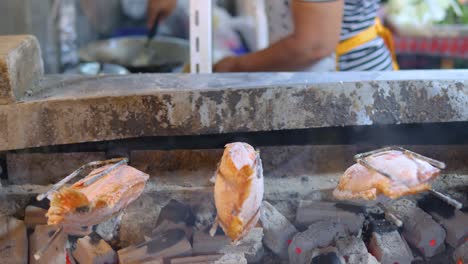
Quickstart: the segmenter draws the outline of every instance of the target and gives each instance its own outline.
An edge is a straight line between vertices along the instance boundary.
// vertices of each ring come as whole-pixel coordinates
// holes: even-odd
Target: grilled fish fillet
[[[63,225],[65,231],[75,231],[84,226],[92,226],[104,221],[119,211],[125,208],[132,202],[140,196],[149,177],[148,175],[132,167],[125,165],[121,165],[88,186],[84,186],[84,182],[91,178],[96,174],[106,169],[112,165],[108,165],[94,170],[86,177],[77,182],[68,188],[63,188],[52,196],[49,209],[46,215],[48,218],[48,225]]]
[[[217,171],[214,190],[214,195],[217,212],[217,221],[224,231],[233,241],[237,241],[241,239],[257,224],[260,214],[260,208],[264,192],[262,163],[259,155],[251,145],[244,143],[237,142],[226,145],[222,158]]]
[[[355,164],[348,168],[340,179],[338,184],[333,193],[334,197],[341,200],[350,199],[359,199],[374,200],[381,194],[393,199],[403,196],[425,191],[431,188],[430,182],[440,174],[440,170],[434,167],[425,161],[411,158],[398,151],[390,151],[377,155],[368,157],[364,159],[374,167],[382,171],[386,172],[395,178],[389,178],[365,167],[359,164]]]

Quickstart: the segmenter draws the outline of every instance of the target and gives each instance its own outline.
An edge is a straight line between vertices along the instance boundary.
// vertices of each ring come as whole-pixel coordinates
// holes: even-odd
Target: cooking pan
[[[114,64],[120,65],[126,68],[133,73],[167,72],[171,72],[189,62],[189,46],[188,42],[182,39],[167,37],[157,37],[151,41],[147,48],[145,45],[147,41],[145,37],[123,37],[104,40],[92,43],[79,50],[80,59],[85,62],[96,62]]]

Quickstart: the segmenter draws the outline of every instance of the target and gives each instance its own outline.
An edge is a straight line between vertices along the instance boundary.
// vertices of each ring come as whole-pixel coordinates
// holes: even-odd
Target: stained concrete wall
[[[299,177],[303,175],[306,182],[308,177],[339,175],[355,162],[352,157],[359,153],[379,148],[379,146],[341,145],[323,145],[303,146],[293,145],[291,146],[280,146],[258,147],[262,159],[263,169],[266,178]],[[175,185],[190,186],[203,186],[207,184],[209,179],[214,173],[221,158],[223,149],[200,149],[196,150],[129,150],[130,165],[148,174],[159,182],[170,182]],[[110,158],[109,153],[99,152],[49,153],[20,153],[6,153],[8,184],[37,184],[44,185],[57,182],[83,165],[88,162]],[[442,173],[446,174],[459,174],[463,175],[468,173],[468,145],[425,145],[423,146],[403,146],[408,149],[446,163],[447,167]]]
[[[0,120],[7,125],[0,127],[0,150],[4,150],[64,144],[153,136],[191,135],[295,129],[383,124],[399,124],[468,121],[468,89],[466,85],[468,71],[402,71],[375,73],[303,73],[216,74],[210,75],[156,74],[97,77],[47,76],[36,89],[39,93],[22,98],[21,103],[0,106]]]

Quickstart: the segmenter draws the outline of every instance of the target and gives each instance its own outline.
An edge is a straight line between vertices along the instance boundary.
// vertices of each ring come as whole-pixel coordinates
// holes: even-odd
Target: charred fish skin
[[[253,147],[246,143],[238,142],[226,144],[225,149],[216,173],[214,192],[217,215],[216,222],[214,228],[219,224],[227,236],[234,242],[238,241],[244,237],[258,222],[260,215],[260,208],[263,197],[264,189],[262,164],[259,153]]]
[[[127,165],[128,158],[117,158],[109,160],[90,162],[82,166],[66,177],[54,185],[50,190],[43,194],[37,195],[37,200],[41,200],[47,197],[50,201],[50,207],[46,214],[48,225],[56,225],[58,228],[55,232],[33,256],[35,260],[39,260],[48,249],[57,237],[63,232],[69,235],[83,236],[92,232],[91,227],[104,221],[110,218],[124,209],[141,195],[148,179],[149,175]],[[86,168],[92,168],[96,166],[102,166],[92,171],[84,178],[71,185],[70,187],[64,187],[65,184]]]
[[[85,226],[92,226],[106,220],[127,207],[131,203],[137,199],[142,193],[148,179],[148,175],[132,167],[125,165],[120,165],[114,170],[106,174],[101,178],[88,185],[84,184],[89,178],[104,170],[109,166],[105,166],[94,170],[88,176],[69,187],[64,187],[52,195],[49,209],[46,215],[47,216],[49,225],[60,225],[64,227],[64,231],[68,233],[73,233]]]
[[[405,152],[397,150],[388,150],[380,154],[376,153],[351,166],[345,171],[333,193],[335,198],[341,200],[355,199],[374,200],[381,194],[392,199],[396,199],[400,197],[430,190],[431,186],[431,181],[440,175],[440,169],[425,160],[415,157],[406,155]]]

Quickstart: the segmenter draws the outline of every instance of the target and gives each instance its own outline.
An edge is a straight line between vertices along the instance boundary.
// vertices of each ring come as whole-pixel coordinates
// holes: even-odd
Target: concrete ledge
[[[33,92],[33,89],[37,89],[36,82],[41,78],[44,73],[43,65],[39,43],[35,37],[31,35],[14,35],[9,36],[0,36],[0,105],[14,102],[22,98],[27,94]]]
[[[50,76],[37,87],[38,93],[30,97],[25,97],[21,103],[0,106],[0,120],[4,126],[0,127],[0,150],[17,149],[62,144],[121,139],[148,136],[191,135],[295,129],[382,124],[397,124],[468,121],[468,90],[467,86],[468,71],[457,71],[430,71],[371,73],[290,73],[226,74],[198,75],[164,74],[155,75],[147,74],[87,78],[74,76]]]

